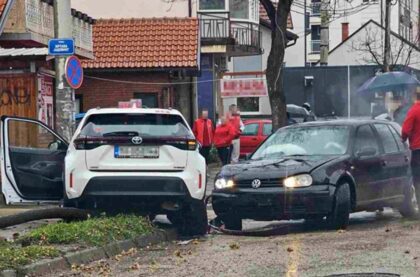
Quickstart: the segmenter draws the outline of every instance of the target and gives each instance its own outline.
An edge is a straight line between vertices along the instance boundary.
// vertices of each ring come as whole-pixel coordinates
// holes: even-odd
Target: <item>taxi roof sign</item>
[[[118,103],[118,108],[127,108],[125,109],[134,108],[142,108],[142,100],[140,99],[133,99],[129,101],[122,101]]]

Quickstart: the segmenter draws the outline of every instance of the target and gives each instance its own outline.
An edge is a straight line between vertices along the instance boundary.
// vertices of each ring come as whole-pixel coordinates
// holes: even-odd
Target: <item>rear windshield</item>
[[[159,114],[96,114],[89,117],[81,131],[81,136],[96,137],[127,136],[158,137],[188,137],[192,136],[182,117],[177,115]]]

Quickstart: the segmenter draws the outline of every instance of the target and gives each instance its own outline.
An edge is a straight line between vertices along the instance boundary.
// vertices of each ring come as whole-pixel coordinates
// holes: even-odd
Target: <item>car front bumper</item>
[[[331,212],[334,200],[335,186],[331,185],[314,185],[310,187],[294,189],[287,189],[280,187],[269,187],[256,189],[248,188],[238,188],[226,190],[215,190],[212,195],[212,203],[215,213],[219,216],[237,216],[244,219],[265,220],[297,219],[328,215]]]

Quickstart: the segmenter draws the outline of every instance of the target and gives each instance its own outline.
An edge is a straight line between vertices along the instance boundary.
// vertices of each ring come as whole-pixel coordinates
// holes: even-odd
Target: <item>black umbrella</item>
[[[368,93],[385,92],[402,90],[411,88],[415,88],[420,85],[420,82],[416,78],[416,77],[405,72],[388,72],[386,73],[380,74],[366,81],[357,91],[359,93]]]

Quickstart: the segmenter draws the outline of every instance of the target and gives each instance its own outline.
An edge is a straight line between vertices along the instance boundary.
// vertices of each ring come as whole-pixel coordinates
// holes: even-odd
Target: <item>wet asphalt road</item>
[[[398,213],[386,209],[384,213],[361,213],[352,215],[350,227],[345,231],[326,231],[315,228],[307,229],[302,221],[257,223],[247,220],[244,227],[248,229],[268,225],[274,225],[281,230],[277,236],[263,237],[242,237],[213,234],[196,241],[192,241],[185,245],[181,245],[177,242],[155,246],[111,259],[90,264],[84,267],[65,272],[60,276],[163,276],[168,277],[179,276],[327,276],[340,273],[369,272],[396,273],[402,276],[420,276],[420,222],[403,220]]]
[[[105,260],[51,275],[52,276],[162,276],[166,277],[185,276],[328,276],[332,274],[372,272],[395,273],[404,276],[420,276],[420,221],[409,221],[401,218],[398,212],[388,209],[383,213],[360,213],[352,215],[350,227],[345,231],[327,231],[317,227],[309,228],[301,221],[262,222],[244,221],[244,229],[249,230],[264,227],[276,227],[276,235],[265,237],[242,237],[217,234],[211,234],[201,239],[187,242],[174,242],[134,251]],[[208,193],[211,189],[216,169],[212,167],[209,179]],[[160,224],[169,224],[164,216],[159,216],[157,220]],[[32,224],[16,227],[20,230],[34,226]],[[213,211],[209,209],[209,219],[214,217]],[[13,210],[4,210],[3,213],[13,213]],[[8,230],[9,235],[17,230]]]

